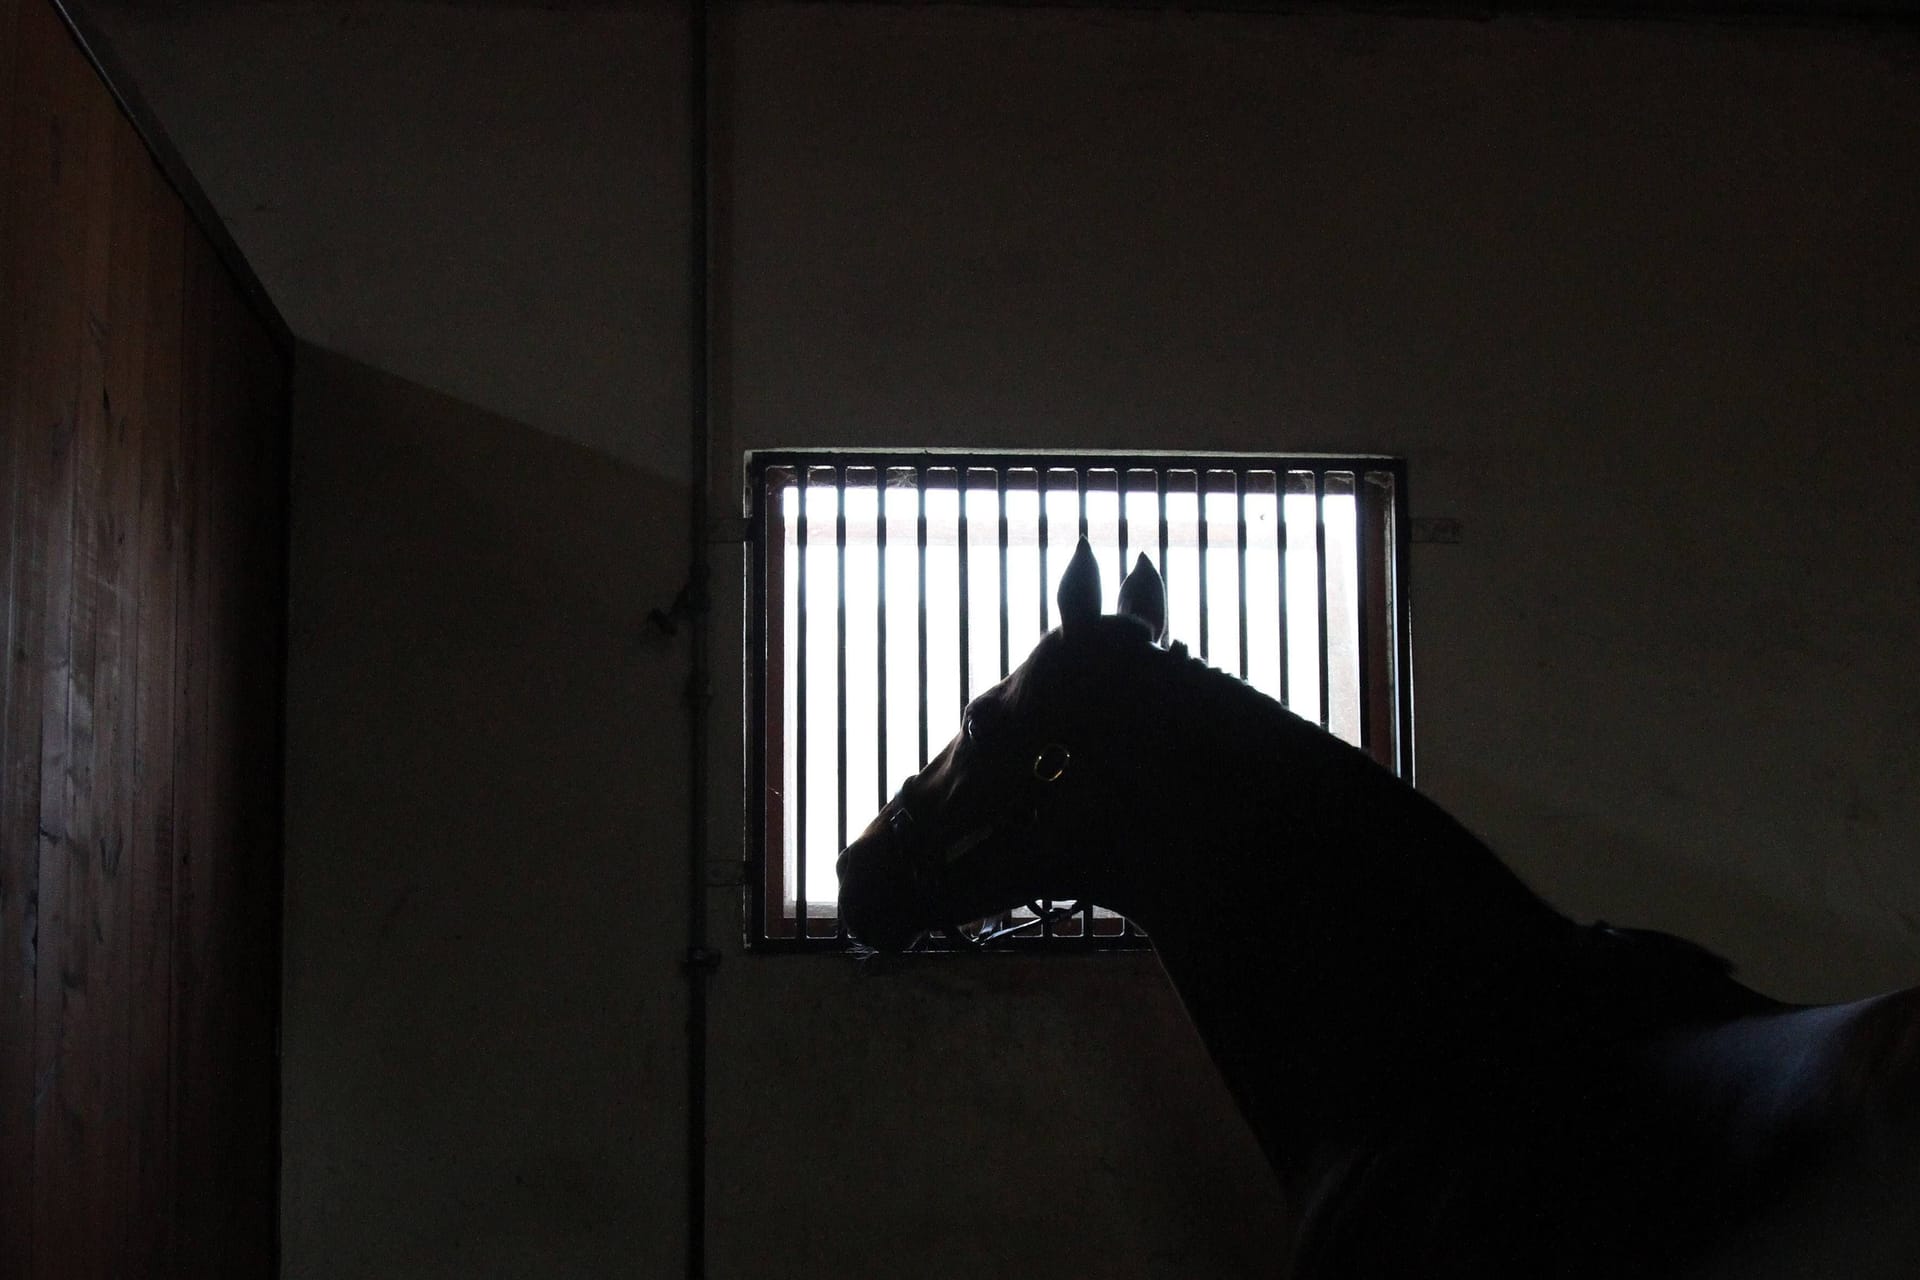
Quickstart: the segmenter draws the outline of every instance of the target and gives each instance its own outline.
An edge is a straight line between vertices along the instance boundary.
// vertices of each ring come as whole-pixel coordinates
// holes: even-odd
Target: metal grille
[[[1170,636],[1412,779],[1405,464],[1380,457],[1030,454],[895,454],[792,451],[749,455],[747,500],[752,533],[748,647],[754,846],[751,852],[749,944],[759,949],[838,949],[847,943],[836,915],[835,857],[888,798],[959,730],[964,705],[1019,665],[1053,621],[1055,588],[1079,537],[1088,537],[1100,566],[1106,611],[1114,610],[1123,569],[1144,552],[1166,578]],[[1088,905],[1063,920],[1040,922],[1003,942],[1014,947],[1140,947],[1145,938],[1124,919]]]

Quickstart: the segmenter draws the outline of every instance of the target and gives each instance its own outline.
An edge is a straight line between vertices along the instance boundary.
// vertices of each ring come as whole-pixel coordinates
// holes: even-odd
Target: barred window
[[[1209,663],[1242,678],[1410,779],[1412,759],[1404,462],[1381,457],[919,453],[899,454],[786,451],[749,454],[747,503],[751,530],[747,665],[752,792],[749,945],[763,949],[839,949],[847,943],[837,917],[836,855],[893,793],[958,731],[964,705],[1018,667],[1054,620],[1054,592],[1079,537],[1087,536],[1100,565],[1106,610],[1114,610],[1123,569],[1144,552],[1166,579],[1170,635]],[[1006,939],[1016,946],[1137,947],[1145,940],[1126,920],[1088,905],[1060,921],[1042,921]]]

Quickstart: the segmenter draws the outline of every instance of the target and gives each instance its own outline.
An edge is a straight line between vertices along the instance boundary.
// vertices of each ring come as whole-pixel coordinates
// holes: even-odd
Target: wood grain
[[[16,750],[37,753],[31,786],[21,785],[18,798],[38,803],[31,837],[36,847],[37,916],[33,934],[34,1082],[28,1103],[35,1154],[32,1263],[35,1273],[49,1272],[68,1243],[59,1203],[74,1179],[62,1122],[66,987],[72,971],[66,966],[66,937],[80,922],[67,892],[73,820],[71,784],[75,453],[79,408],[85,282],[88,274],[87,89],[73,74],[71,45],[54,43],[60,33],[55,16],[29,5],[19,23],[30,53],[21,59],[22,146],[27,167],[15,204],[23,229],[46,218],[21,240],[28,257],[22,397],[27,407],[18,420],[29,449],[21,487],[31,494],[34,516],[31,595],[37,600],[37,661],[21,682],[37,686],[37,724],[23,724]]]
[[[32,367],[25,319],[35,300],[29,293],[32,237],[44,227],[45,203],[27,204],[35,149],[27,141],[33,121],[23,104],[20,15],[18,0],[0,0],[0,297],[20,300],[0,308],[0,473],[0,536],[4,537],[5,600],[0,713],[0,1046],[32,1046],[34,1039],[35,983],[34,931],[37,923],[38,861],[36,836],[38,781],[38,681],[42,576],[35,563],[39,510],[29,481],[41,445],[22,427],[34,413],[26,371]],[[31,1256],[34,1147],[32,1135],[33,1053],[0,1049],[0,1235],[13,1263]]]
[[[175,627],[180,495],[177,488],[181,411],[182,288],[188,227],[182,208],[162,198],[167,188],[157,173],[150,173],[150,283],[146,301],[149,356],[144,365],[138,508],[139,577],[133,839],[130,855],[129,966],[129,1061],[135,1065],[130,1079],[128,1273],[163,1276],[171,1273],[174,1184],[173,1095],[173,900],[177,748],[176,726]]]
[[[16,304],[0,309],[0,566],[5,592],[0,817],[0,1277],[259,1275],[275,1272],[280,814],[288,364],[280,345],[47,0],[0,0],[0,285]]]

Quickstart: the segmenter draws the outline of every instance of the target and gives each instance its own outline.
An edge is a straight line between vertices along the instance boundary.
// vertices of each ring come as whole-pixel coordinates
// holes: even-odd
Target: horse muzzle
[[[929,926],[924,916],[926,908],[922,887],[889,832],[871,832],[854,841],[839,857],[837,865],[840,886],[838,908],[841,921],[850,937],[881,952],[905,952],[916,943]]]

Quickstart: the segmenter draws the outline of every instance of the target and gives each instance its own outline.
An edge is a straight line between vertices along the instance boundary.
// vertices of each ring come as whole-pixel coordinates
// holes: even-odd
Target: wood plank
[[[0,282],[10,303],[0,315],[0,625],[0,1081],[0,1276],[271,1274],[276,1231],[280,748],[283,667],[286,362],[50,7],[33,0],[0,0]]]
[[[10,121],[13,117],[18,89],[17,73],[20,60],[20,44],[17,23],[21,0],[0,0],[0,121]],[[11,151],[12,133],[0,133],[0,172],[7,172],[7,158]],[[0,226],[4,226],[11,188],[0,188]]]
[[[0,312],[0,627],[0,1150],[0,1277],[269,1275],[276,1269],[277,1073],[287,361],[51,9],[39,0],[0,0],[0,283],[10,304]]]
[[[15,145],[15,114],[19,92],[20,34],[18,27],[20,0],[0,0],[0,127],[0,153],[0,175],[12,175],[11,160]],[[0,247],[7,244],[8,211],[15,194],[13,182],[0,183]],[[0,326],[12,325],[18,308],[4,308],[6,314],[0,316]],[[3,397],[0,397],[0,410],[4,409]],[[5,349],[0,347],[0,356],[6,355]],[[13,297],[18,295],[5,293],[0,296]]]
[[[181,421],[181,356],[186,241],[191,232],[183,210],[156,170],[150,176],[147,208],[151,229],[144,406],[146,421],[140,439],[137,695],[133,842],[128,859],[130,882],[129,1060],[131,1064],[128,1275],[171,1276],[175,1158],[172,1107],[173,1071],[173,885],[175,846],[175,614],[181,515],[176,487]]]
[[[45,291],[53,263],[32,249],[47,227],[45,188],[49,167],[35,141],[45,138],[45,126],[26,105],[19,0],[0,0],[0,296],[19,303],[0,307],[0,504],[0,540],[7,593],[0,619],[4,689],[0,691],[0,1275],[23,1275],[31,1265],[34,1150],[31,1107],[34,1090],[35,959],[32,948],[36,921],[40,686],[36,674],[45,602],[41,523],[39,407],[30,392],[35,364],[24,316]]]
[[[34,52],[20,61],[22,115],[17,141],[28,172],[18,205],[16,250],[28,255],[21,309],[31,320],[23,335],[16,387],[22,403],[20,440],[29,461],[21,479],[21,506],[31,532],[15,593],[25,598],[11,717],[17,755],[7,789],[17,808],[8,839],[31,844],[37,879],[27,891],[29,917],[18,940],[33,989],[32,1077],[24,1139],[35,1153],[31,1200],[21,1206],[19,1230],[32,1241],[19,1273],[50,1273],[64,1241],[50,1238],[47,1227],[57,1215],[63,1167],[47,1158],[57,1106],[60,1031],[61,965],[55,954],[68,918],[63,876],[71,814],[68,766],[74,487],[73,451],[84,319],[80,296],[85,267],[87,206],[86,100],[72,74],[72,47],[52,10],[30,3],[18,15],[23,47]]]
[[[182,403],[178,482],[181,524],[178,548],[174,672],[177,694],[174,716],[176,744],[173,976],[174,980],[174,1115],[175,1155],[174,1257],[177,1275],[209,1276],[220,1216],[213,1172],[219,1164],[213,1127],[218,1111],[215,1045],[217,1011],[212,1004],[212,904],[208,874],[214,851],[209,797],[210,745],[209,694],[211,653],[209,431],[212,408],[212,291],[217,277],[212,253],[196,234],[186,244],[182,331]]]
[[[203,1113],[211,1147],[205,1178],[207,1224],[197,1262],[201,1275],[237,1275],[234,1205],[242,1196],[243,1147],[248,1137],[237,1126],[240,1096],[248,1084],[237,1073],[243,1012],[237,1005],[242,979],[234,875],[239,858],[240,799],[235,784],[238,760],[236,613],[242,603],[236,556],[241,536],[235,479],[241,460],[235,453],[241,442],[235,424],[240,375],[232,334],[235,305],[219,262],[210,257],[205,261],[207,384],[202,526],[205,533],[206,756],[198,802],[202,807],[206,837],[194,874],[199,912],[195,941],[202,958],[195,1007],[201,1018],[201,1069],[193,1079],[219,1088],[207,1092]]]
[[[105,447],[94,512],[94,570],[105,597],[97,610],[94,771],[95,945],[92,997],[95,1023],[90,1042],[99,1062],[98,1138],[90,1160],[91,1200],[101,1211],[97,1229],[110,1274],[139,1274],[128,1264],[136,1206],[128,1198],[135,1142],[130,1121],[134,1078],[140,1068],[132,1056],[133,997],[131,955],[134,933],[133,861],[138,764],[136,711],[139,705],[139,587],[144,568],[139,509],[150,334],[148,329],[154,165],[136,131],[116,112],[108,117],[113,193],[106,319],[107,349],[101,398]]]
[[[71,509],[65,536],[66,569],[64,622],[53,612],[48,632],[65,629],[66,661],[49,665],[50,698],[43,720],[41,942],[36,1025],[41,1084],[36,1115],[35,1267],[43,1275],[106,1275],[112,1268],[109,1224],[118,1212],[113,1183],[100,1176],[119,1135],[113,1086],[124,1077],[124,1045],[114,1044],[115,993],[102,989],[111,968],[117,900],[106,874],[113,781],[107,735],[118,688],[119,644],[107,388],[114,181],[113,132],[120,120],[83,56],[70,40],[50,44],[46,57],[58,76],[64,165],[77,193],[78,218],[62,231],[80,246],[79,275],[70,284],[78,314],[61,317],[74,331],[68,467]]]

